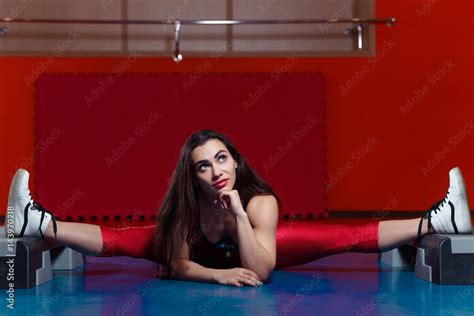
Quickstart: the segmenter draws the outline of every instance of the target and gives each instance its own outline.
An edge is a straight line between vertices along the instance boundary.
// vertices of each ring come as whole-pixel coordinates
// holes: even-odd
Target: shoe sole
[[[464,179],[460,170],[457,166],[456,168],[451,171],[452,172],[456,174],[455,178],[456,184],[458,188],[462,188],[461,196],[464,200],[466,205],[462,204],[468,209],[461,209],[459,212],[461,216],[461,223],[469,222],[468,223],[469,227],[458,227],[459,233],[462,234],[471,234],[472,232],[472,224],[471,220],[469,204],[468,202],[466,188]]]
[[[14,220],[13,224],[15,227],[16,217],[16,202],[19,198],[18,194],[19,190],[18,188],[28,174],[26,170],[22,169],[18,169],[16,173],[12,180],[9,191],[8,203],[7,218],[13,218]]]

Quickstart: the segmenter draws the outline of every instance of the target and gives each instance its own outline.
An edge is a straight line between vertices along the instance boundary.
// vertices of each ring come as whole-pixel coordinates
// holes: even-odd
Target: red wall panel
[[[201,129],[213,129],[228,135],[258,174],[271,184],[282,200],[282,214],[325,215],[324,172],[324,78],[318,74],[287,74],[276,77],[269,74],[204,74],[191,86],[188,75],[177,74],[157,75],[124,74],[118,77],[111,73],[83,75],[46,75],[38,79],[37,104],[37,140],[38,145],[37,192],[42,204],[52,209],[55,215],[64,218],[68,216],[76,217],[127,215],[154,215],[166,191],[182,145],[191,134]]]

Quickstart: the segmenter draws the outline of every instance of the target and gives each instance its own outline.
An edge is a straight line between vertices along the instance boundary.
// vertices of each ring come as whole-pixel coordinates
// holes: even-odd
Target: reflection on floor
[[[474,311],[472,286],[439,286],[416,278],[413,272],[405,269],[392,269],[380,263],[376,254],[345,253],[324,258],[302,266],[273,272],[270,282],[259,288],[237,288],[226,286],[152,278],[155,265],[147,260],[123,257],[105,258],[87,257],[87,265],[72,271],[54,271],[54,280],[33,289],[16,289],[14,314],[23,315],[27,313],[73,315],[157,315],[182,314],[191,315],[330,315],[472,315]],[[0,309],[2,315],[7,311],[5,299]]]

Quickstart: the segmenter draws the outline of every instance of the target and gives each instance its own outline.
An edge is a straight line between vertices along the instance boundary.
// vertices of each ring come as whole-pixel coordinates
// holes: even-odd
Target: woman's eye
[[[200,171],[204,170],[203,167],[208,167],[208,165],[206,164],[201,164],[198,168],[199,172]],[[226,155],[220,155],[218,158],[218,160],[223,161],[227,160],[226,159]]]

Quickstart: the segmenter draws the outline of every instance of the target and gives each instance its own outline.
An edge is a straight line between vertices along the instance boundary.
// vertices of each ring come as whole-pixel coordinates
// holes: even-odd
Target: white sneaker
[[[444,199],[437,202],[430,208],[422,218],[428,218],[428,226],[432,228],[435,233],[442,234],[472,234],[472,226],[469,206],[463,177],[459,168],[455,166],[449,173],[450,184],[448,192]],[[421,219],[418,231],[418,238],[421,238],[421,233],[422,221]]]
[[[7,218],[14,218],[14,237],[35,236],[44,238],[43,235],[51,220],[53,221],[53,229],[56,236],[57,229],[56,221],[51,212],[43,208],[40,203],[33,201],[28,187],[29,173],[23,169],[18,169],[11,182],[8,201],[8,213]]]

